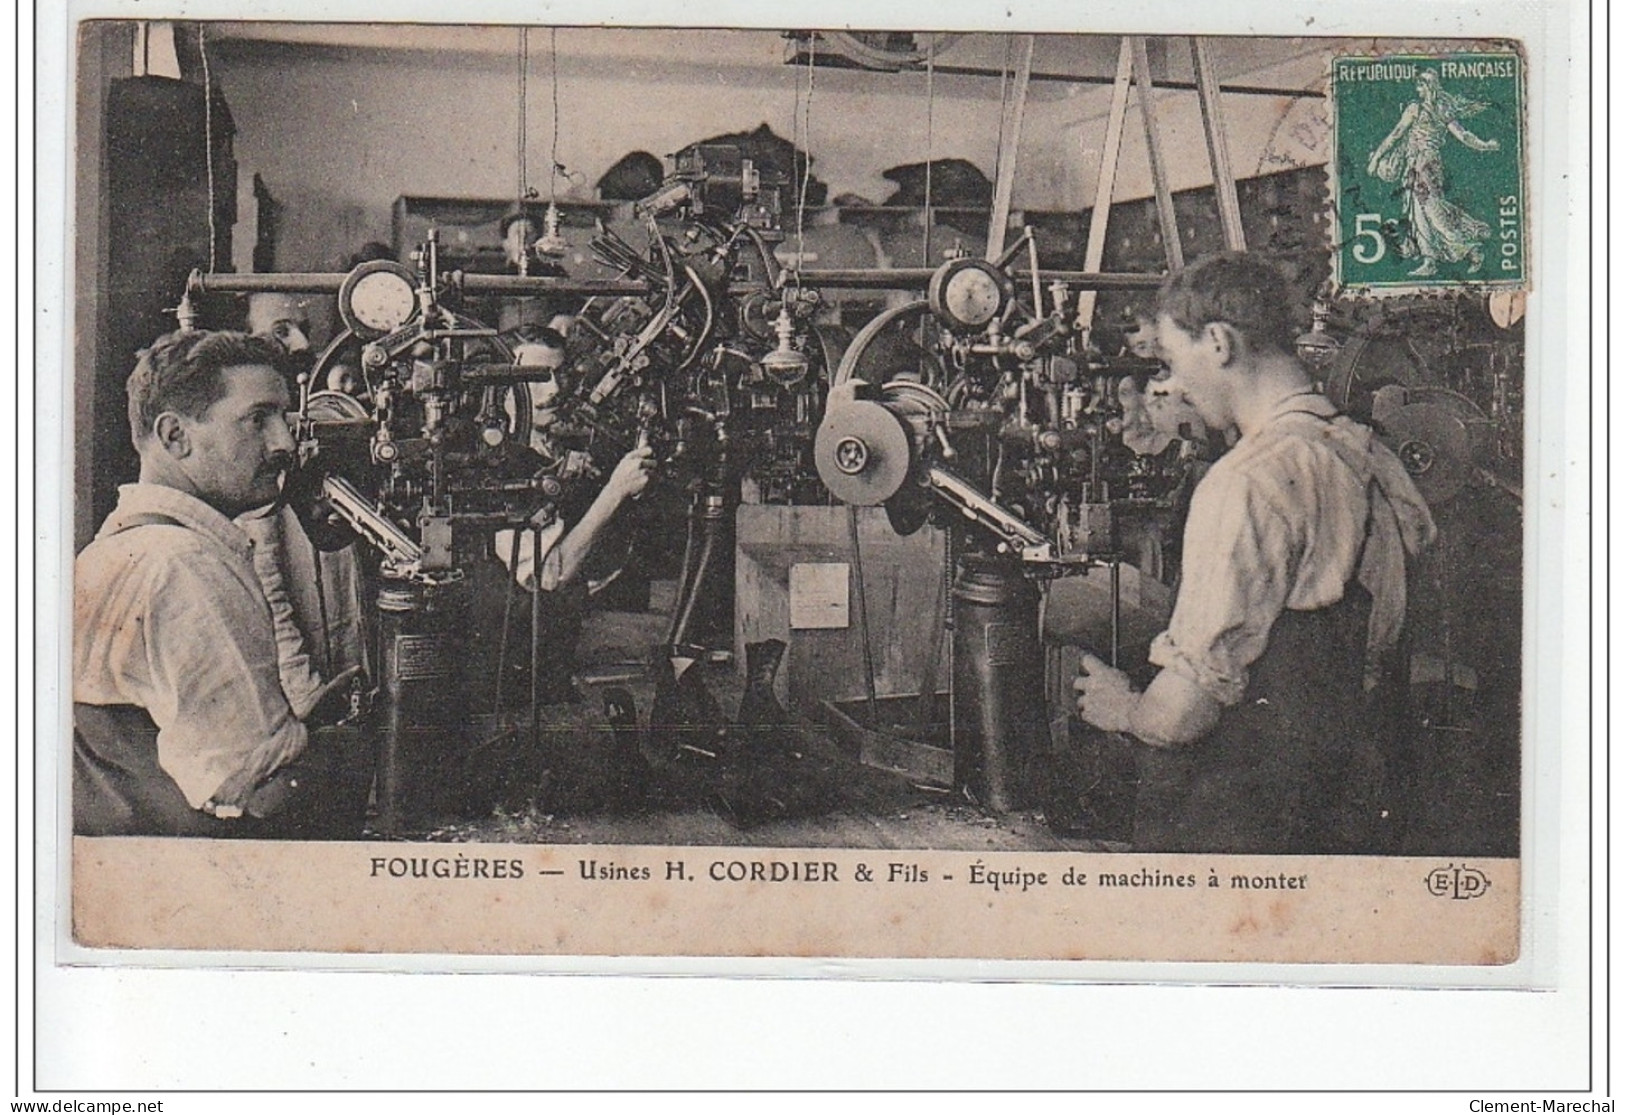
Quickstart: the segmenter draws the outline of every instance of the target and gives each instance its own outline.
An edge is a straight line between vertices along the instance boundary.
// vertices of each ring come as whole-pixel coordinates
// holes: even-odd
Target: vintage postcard
[[[1536,634],[1525,526],[1538,400],[1584,370],[1542,364],[1527,339],[1544,310],[1537,269],[1561,248],[1537,216],[1557,175],[1538,111],[1568,86],[1520,26],[1316,35],[1211,34],[1207,26],[1091,27],[1081,8],[1072,27],[945,31],[194,19],[82,18],[71,25],[71,463],[61,484],[71,512],[71,719],[52,740],[75,962],[192,950],[297,966],[304,954],[1069,962],[1042,974],[1086,980],[1100,961],[1299,966],[1360,965],[1402,982],[1534,984],[1532,900],[1556,853],[1532,823],[1537,749],[1560,746],[1530,681]]]

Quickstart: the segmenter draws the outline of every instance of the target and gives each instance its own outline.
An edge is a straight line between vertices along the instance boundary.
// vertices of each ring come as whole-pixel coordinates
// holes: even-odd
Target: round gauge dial
[[[392,261],[370,261],[359,266],[346,277],[339,290],[339,307],[342,318],[351,330],[364,337],[379,337],[399,329],[414,317],[418,310],[414,277],[406,267]]]
[[[949,261],[934,273],[928,289],[928,301],[933,312],[947,327],[955,329],[981,329],[1004,312],[1013,296],[1011,280],[1004,272],[986,261],[966,258]]]

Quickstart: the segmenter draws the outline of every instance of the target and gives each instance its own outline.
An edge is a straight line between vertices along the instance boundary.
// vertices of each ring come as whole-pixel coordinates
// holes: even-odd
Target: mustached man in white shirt
[[[283,475],[294,463],[295,445],[287,423],[289,398],[274,340],[237,333],[186,331],[163,337],[142,354],[127,386],[132,436],[141,461],[138,481],[120,488],[119,503],[74,565],[74,831],[88,835],[285,836],[324,838],[359,835],[371,771],[356,756],[316,747],[283,686],[271,611],[254,566],[254,544],[232,518],[277,500]]]

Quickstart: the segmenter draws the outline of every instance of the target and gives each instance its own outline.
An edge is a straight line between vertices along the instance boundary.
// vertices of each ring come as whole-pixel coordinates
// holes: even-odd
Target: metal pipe
[[[609,295],[640,295],[650,293],[650,284],[634,280],[590,280],[554,277],[534,277],[478,274],[465,272],[453,272],[452,284],[467,293],[478,294],[542,295],[563,294],[594,296]]]
[[[948,632],[952,582],[952,574],[950,570],[939,578],[938,591],[931,628],[932,632],[929,651],[925,660],[919,692],[916,721],[915,738],[922,743],[929,742],[929,730],[932,722],[943,644]],[[945,537],[952,531],[944,531],[944,546],[948,545]]]
[[[813,269],[786,273],[796,276],[803,285],[827,289],[909,289],[926,288],[936,268],[900,268],[888,270],[868,269]],[[1157,273],[1109,272],[1043,269],[1038,272],[1038,280],[1045,285],[1056,282],[1093,290],[1156,290],[1166,276]],[[1016,283],[1029,279],[1029,271],[1012,271],[1011,277]]]
[[[539,747],[541,742],[541,724],[540,720],[541,698],[542,594],[541,577],[543,560],[542,543],[543,527],[539,524],[532,524],[533,574],[531,589],[531,611],[529,696],[530,700],[529,715],[532,747]]]
[[[515,529],[513,535],[504,583],[502,628],[499,637],[493,712],[500,715],[502,711],[502,700],[507,659],[507,650],[512,620],[515,577],[517,573],[522,530]],[[539,571],[539,562],[533,562],[533,578]]]
[[[619,296],[642,296],[655,291],[649,284],[631,280],[584,280],[461,273],[454,285],[471,294]],[[343,273],[196,273],[189,282],[189,289],[202,293],[336,293],[347,275]],[[829,289],[863,289],[906,290],[926,288],[936,268],[785,270],[788,280],[806,286]],[[1060,270],[1043,269],[1036,274],[1039,282],[1047,284],[1056,282],[1092,290],[1117,290],[1156,289],[1164,279],[1162,274]],[[729,294],[738,294],[765,289],[761,283],[729,283]],[[1014,281],[1027,281],[1030,271],[1016,271],[1011,274]]]
[[[704,503],[699,525],[700,539],[698,553],[692,568],[692,575],[680,588],[669,644],[674,645],[692,643],[691,632],[696,611],[706,589],[709,576],[714,565],[718,528],[723,516],[723,500],[721,496],[708,494],[703,497]]]
[[[346,277],[346,273],[208,273],[194,272],[189,285],[201,293],[336,293]]]
[[[698,525],[697,504],[691,503],[686,523],[685,543],[680,568],[676,595],[673,602],[673,610],[665,642],[668,647],[675,644],[678,631],[683,621],[683,606],[686,592],[693,577],[693,570],[698,554]]]
[[[451,284],[467,293],[525,295],[572,294],[591,296],[606,295],[641,295],[651,292],[649,284],[627,280],[579,280],[566,278],[496,275],[453,272]],[[347,276],[345,272],[325,273],[213,273],[195,272],[190,285],[203,293],[337,293]]]
[[[852,551],[857,606],[864,673],[865,691],[869,728],[878,730],[878,706],[874,660],[872,651],[867,604],[867,594],[862,562],[857,506],[848,504],[847,509],[848,530]]]

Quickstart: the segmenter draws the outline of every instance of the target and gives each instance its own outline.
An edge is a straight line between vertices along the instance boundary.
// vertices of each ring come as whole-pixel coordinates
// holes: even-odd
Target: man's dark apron
[[[243,817],[224,821],[190,806],[174,780],[158,765],[157,727],[145,710],[131,705],[103,706],[74,702],[73,832],[87,836],[126,835],[307,839],[316,840],[352,839],[361,835],[372,778],[372,746],[365,731],[354,727],[315,728],[308,749],[256,787]]]
[[[1284,610],[1271,629],[1264,653],[1252,666],[1242,702],[1222,711],[1218,726],[1196,743],[1180,748],[1135,747],[1139,778],[1133,833],[1135,850],[1275,854],[1380,853],[1391,845],[1400,820],[1389,797],[1398,687],[1387,678],[1370,693],[1364,685],[1371,596],[1357,581],[1360,557],[1340,601],[1315,611]],[[1368,503],[1384,498],[1373,482]]]
[[[1367,695],[1362,682],[1370,595],[1356,584],[1333,606],[1313,611],[1285,611],[1273,626],[1264,655],[1253,665],[1243,702],[1222,712],[1217,728],[1185,749],[1137,748],[1140,785],[1136,802],[1133,843],[1136,850],[1276,854],[1379,853],[1397,822],[1382,794],[1388,748],[1383,746],[1390,711],[1380,704],[1385,687]]]
[[[158,764],[158,727],[144,708],[132,705],[97,705],[74,702],[73,795],[73,831],[80,836],[135,835],[269,838],[339,839],[360,836],[371,779],[371,754],[365,735],[355,728],[328,728],[314,732],[305,752],[256,787],[243,817],[224,821],[191,806],[171,776]],[[182,525],[164,516],[134,516],[123,530],[145,525]]]

